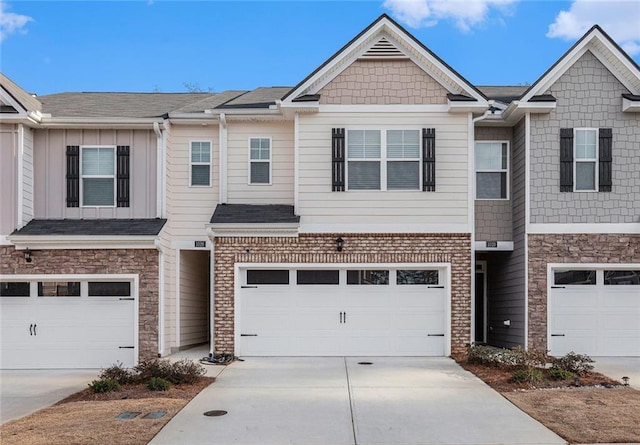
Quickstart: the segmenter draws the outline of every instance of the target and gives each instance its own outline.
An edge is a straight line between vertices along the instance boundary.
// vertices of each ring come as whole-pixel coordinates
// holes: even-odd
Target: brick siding
[[[24,259],[24,253],[16,250],[12,247],[0,247],[0,274],[10,275],[25,274],[139,274],[139,359],[146,359],[157,357],[158,349],[158,287],[159,255],[156,249],[103,249],[81,250],[41,250],[32,252],[32,263],[27,263]]]
[[[547,349],[547,263],[640,263],[640,235],[618,234],[541,234],[539,235],[528,235],[529,247],[529,274],[528,278],[529,292],[529,304],[528,308],[529,324],[529,348]]]
[[[470,236],[465,234],[302,234],[297,237],[235,237],[215,238],[215,343],[214,348],[216,352],[234,352],[234,263],[331,263],[338,264],[361,263],[451,263],[452,274],[451,293],[451,340],[452,354],[463,353],[470,340],[471,306],[471,286],[470,265],[471,255]],[[344,239],[344,252],[336,252],[335,239],[340,236]]]

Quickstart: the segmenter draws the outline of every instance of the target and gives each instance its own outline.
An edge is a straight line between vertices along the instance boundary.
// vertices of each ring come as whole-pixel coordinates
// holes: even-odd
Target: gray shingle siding
[[[628,223],[639,222],[637,204],[640,200],[640,177],[635,172],[640,171],[640,157],[638,153],[638,141],[640,137],[640,121],[636,113],[622,113],[622,95],[629,91],[588,51],[546,92],[557,98],[557,108],[547,115],[531,115],[531,223]],[[560,193],[559,134],[561,128],[613,128],[613,163],[612,168],[613,184],[611,192],[581,192]]]

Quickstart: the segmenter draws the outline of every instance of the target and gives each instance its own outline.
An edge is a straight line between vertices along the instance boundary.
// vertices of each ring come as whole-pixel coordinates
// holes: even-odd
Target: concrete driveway
[[[0,424],[19,418],[49,406],[74,393],[87,387],[87,384],[96,379],[100,370],[0,370]]]
[[[623,375],[629,377],[629,385],[637,389],[640,389],[640,357],[591,357],[594,361],[594,370],[611,378],[623,383],[622,379]]]
[[[488,386],[447,358],[332,358],[251,358],[231,364],[219,375],[218,380],[189,403],[150,443],[154,445],[183,443],[238,444],[303,444],[307,445],[396,444],[565,444],[562,439],[525,414]],[[211,410],[224,410],[229,413],[220,417],[207,417],[202,414]],[[373,365],[358,364],[368,361]]]

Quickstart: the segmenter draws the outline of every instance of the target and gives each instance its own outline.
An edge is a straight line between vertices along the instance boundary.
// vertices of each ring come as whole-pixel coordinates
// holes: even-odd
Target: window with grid
[[[81,157],[82,191],[82,206],[114,206],[115,188],[115,147],[82,147]]]
[[[476,167],[476,199],[508,199],[508,142],[476,142],[476,149],[475,157]]]
[[[211,141],[192,141],[190,149],[190,186],[211,186]]]
[[[597,186],[596,181],[598,160],[597,133],[597,129],[575,129],[575,149],[574,158],[575,162],[574,166],[575,188],[576,191],[595,191]]]
[[[271,138],[250,138],[249,163],[249,184],[270,184],[271,180]]]

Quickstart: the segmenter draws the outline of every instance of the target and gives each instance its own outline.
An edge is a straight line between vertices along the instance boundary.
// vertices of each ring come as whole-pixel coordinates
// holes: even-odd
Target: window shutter
[[[345,128],[332,128],[332,191],[345,191]]]
[[[599,191],[604,192],[612,192],[612,128],[601,128],[599,131]]]
[[[423,178],[422,191],[436,191],[436,176],[435,129],[431,128],[428,129],[422,128],[422,146]]]
[[[117,207],[130,207],[130,169],[129,165],[130,161],[130,146],[117,146],[117,170],[116,174],[117,186]]]
[[[562,128],[560,131],[560,192],[573,192],[573,186],[573,128]]]
[[[66,206],[69,207],[79,207],[79,182],[80,178],[79,171],[79,146],[67,146],[66,151],[66,185],[67,189]]]

